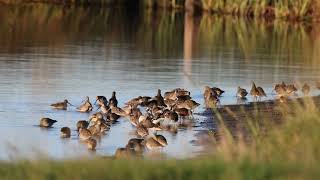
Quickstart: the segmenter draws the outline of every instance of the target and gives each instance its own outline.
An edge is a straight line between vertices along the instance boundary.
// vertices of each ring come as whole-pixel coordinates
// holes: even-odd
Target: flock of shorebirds
[[[116,157],[136,155],[141,153],[146,149],[152,150],[156,149],[160,149],[168,144],[165,137],[156,132],[163,130],[177,133],[177,127],[182,124],[185,118],[193,117],[193,110],[199,106],[200,104],[193,100],[189,91],[180,88],[176,88],[171,91],[165,92],[163,97],[159,88],[155,97],[144,96],[140,96],[132,99],[126,103],[122,108],[118,107],[118,102],[115,91],[109,100],[104,96],[97,96],[94,105],[97,106],[97,112],[91,115],[88,120],[81,120],[77,122],[76,127],[78,134],[79,140],[86,142],[88,150],[95,150],[97,144],[96,137],[99,137],[109,131],[113,123],[117,121],[120,117],[126,117],[136,129],[137,138],[130,139],[127,145],[123,148],[117,148],[115,155]],[[219,99],[225,91],[216,87],[205,86],[203,95],[206,108],[213,108],[220,104]],[[274,86],[274,91],[279,96],[280,102],[285,102],[288,97],[295,94],[299,89],[293,84],[286,84],[283,82]],[[267,95],[262,87],[257,87],[253,81],[250,94],[254,99],[258,100]],[[86,98],[78,108],[77,106],[77,111],[85,113],[91,112],[94,108],[88,97]],[[62,102],[51,104],[51,107],[60,110],[66,110],[69,105],[74,106],[67,99]],[[41,127],[49,128],[58,121],[48,118],[42,118],[39,123]],[[246,89],[239,87],[236,94],[237,98],[244,99],[249,94]],[[69,138],[71,135],[71,130],[68,126],[61,128],[61,138]],[[301,89],[304,95],[308,95],[311,89],[308,84],[304,84]],[[320,90],[320,82],[315,85]]]

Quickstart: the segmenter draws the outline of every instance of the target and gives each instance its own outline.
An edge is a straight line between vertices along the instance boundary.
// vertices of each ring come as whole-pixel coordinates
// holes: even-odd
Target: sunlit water
[[[268,27],[256,22],[245,22],[238,20],[204,17],[200,20],[184,17],[183,13],[151,15],[147,13],[136,14],[120,11],[114,12],[108,9],[101,13],[82,9],[72,9],[63,11],[60,7],[50,7],[42,5],[34,7],[24,7],[18,8],[0,7],[0,144],[0,159],[21,158],[32,158],[41,155],[57,158],[67,158],[90,155],[83,143],[79,142],[75,128],[77,120],[86,120],[90,114],[76,112],[74,106],[65,111],[54,110],[49,107],[51,103],[67,99],[73,104],[79,105],[85,96],[89,96],[93,102],[96,95],[110,96],[112,91],[117,91],[117,97],[121,106],[130,99],[142,95],[155,96],[157,88],[165,91],[180,87],[190,90],[194,99],[203,104],[202,93],[204,85],[217,86],[227,91],[221,99],[221,105],[238,103],[235,97],[237,85],[249,89],[252,80],[265,89],[268,95],[266,99],[273,99],[272,88],[275,83],[281,81],[301,83],[307,82],[313,85],[314,81],[319,80],[320,70],[319,52],[320,38],[316,28],[310,30],[283,24]],[[211,128],[202,124],[207,118],[196,115],[191,128],[182,128],[174,135],[167,132],[158,132],[166,137],[169,145],[159,152],[171,157],[183,158],[195,156],[203,150],[201,146],[191,143],[200,138],[196,135],[199,131]],[[99,139],[96,154],[103,155],[113,155],[117,148],[125,146],[129,139],[136,137],[134,129],[127,119],[120,119],[107,134]],[[49,117],[58,120],[53,129],[42,129],[37,126],[41,117]],[[68,139],[60,139],[60,128],[65,126],[73,128],[72,137]],[[205,111],[202,104],[195,112]],[[313,88],[312,94],[319,93]],[[248,102],[253,100],[249,97]]]

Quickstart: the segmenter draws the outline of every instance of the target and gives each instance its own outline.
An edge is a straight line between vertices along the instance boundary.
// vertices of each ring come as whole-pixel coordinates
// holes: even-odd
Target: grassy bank
[[[257,162],[253,162],[249,160],[245,160],[233,162],[228,162],[221,160],[210,158],[205,159],[173,161],[175,160],[151,162],[152,161],[132,160],[127,161],[121,160],[98,160],[88,161],[84,160],[63,162],[44,161],[38,162],[20,162],[16,164],[1,164],[0,171],[0,175],[1,179],[83,179],[158,179],[242,179],[315,179],[320,176],[316,167],[311,167],[305,168],[298,164],[293,164],[279,161],[275,162],[263,161]]]
[[[320,135],[320,113],[318,108],[319,102],[319,97],[314,101],[309,99],[302,101],[298,101],[290,102],[289,105],[283,104],[275,107],[282,113],[282,123],[275,125],[269,116],[259,116],[259,112],[264,109],[260,105],[255,106],[256,118],[245,118],[250,131],[246,132],[251,136],[251,142],[247,143],[240,138],[236,140],[229,135],[227,128],[223,128],[223,122],[221,125],[221,136],[219,141],[212,140],[214,146],[212,154],[194,159],[178,160],[158,160],[142,159],[116,160],[112,158],[101,158],[81,160],[51,161],[53,160],[21,161],[12,163],[0,163],[0,179],[86,179],[90,178],[97,179],[181,179],[211,179],[215,178],[222,179],[318,179],[320,176],[320,143],[319,139]],[[270,122],[264,123],[264,127],[268,127],[267,132],[261,127],[261,122]]]

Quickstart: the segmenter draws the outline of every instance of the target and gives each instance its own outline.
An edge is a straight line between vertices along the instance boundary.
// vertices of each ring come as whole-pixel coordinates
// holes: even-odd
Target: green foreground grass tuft
[[[90,179],[165,179],[240,179],[286,179],[290,178],[297,179],[307,179],[319,177],[319,172],[316,166],[312,167],[304,167],[298,163],[291,163],[279,160],[254,162],[249,159],[244,159],[231,162],[216,158],[203,158],[188,160],[166,160],[162,161],[140,160],[133,159],[129,160],[96,159],[94,160],[54,161],[45,160],[35,162],[27,161],[23,161],[12,164],[1,163],[0,168],[0,178],[3,179]]]
[[[281,125],[269,126],[267,135],[259,135],[259,128],[251,127],[253,133],[252,140],[249,144],[241,141],[227,138],[222,138],[221,142],[215,144],[215,151],[211,155],[203,156],[191,159],[180,160],[172,159],[162,160],[140,159],[118,159],[98,157],[94,159],[86,159],[58,161],[50,160],[24,160],[13,162],[4,162],[0,163],[0,179],[111,179],[320,179],[320,143],[319,139],[320,135],[320,113],[315,103],[311,100],[305,100],[303,103],[299,102],[294,102],[287,106],[281,106],[284,115],[284,120]],[[253,119],[249,124],[253,124],[260,119]]]

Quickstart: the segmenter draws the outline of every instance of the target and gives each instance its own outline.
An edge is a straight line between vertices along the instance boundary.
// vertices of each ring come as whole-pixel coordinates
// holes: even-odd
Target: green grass
[[[7,162],[0,163],[0,179],[106,179],[320,179],[320,143],[319,139],[320,135],[320,112],[316,105],[311,100],[307,100],[303,103],[295,102],[292,105],[281,107],[281,112],[286,115],[281,125],[275,125],[269,126],[267,135],[262,135],[260,129],[255,126],[250,126],[252,135],[252,139],[251,143],[245,143],[241,140],[236,140],[228,138],[223,138],[219,143],[215,143],[212,154],[191,159],[181,160],[170,159],[164,160],[138,159],[118,159],[98,157],[94,159],[67,160],[63,161],[42,160]],[[263,119],[247,119],[252,124],[258,123]],[[222,131],[228,131],[226,128]]]
[[[0,178],[3,179],[86,179],[171,179],[288,179],[290,178],[297,179],[308,178],[306,179],[320,177],[316,167],[304,168],[299,164],[290,164],[285,162],[277,161],[270,162],[268,161],[253,162],[247,159],[241,161],[229,162],[212,158],[201,158],[196,160],[173,160],[161,161],[139,160],[104,160],[100,159],[94,160],[84,160],[60,162],[54,161],[29,162],[25,161],[14,164],[0,164]]]

